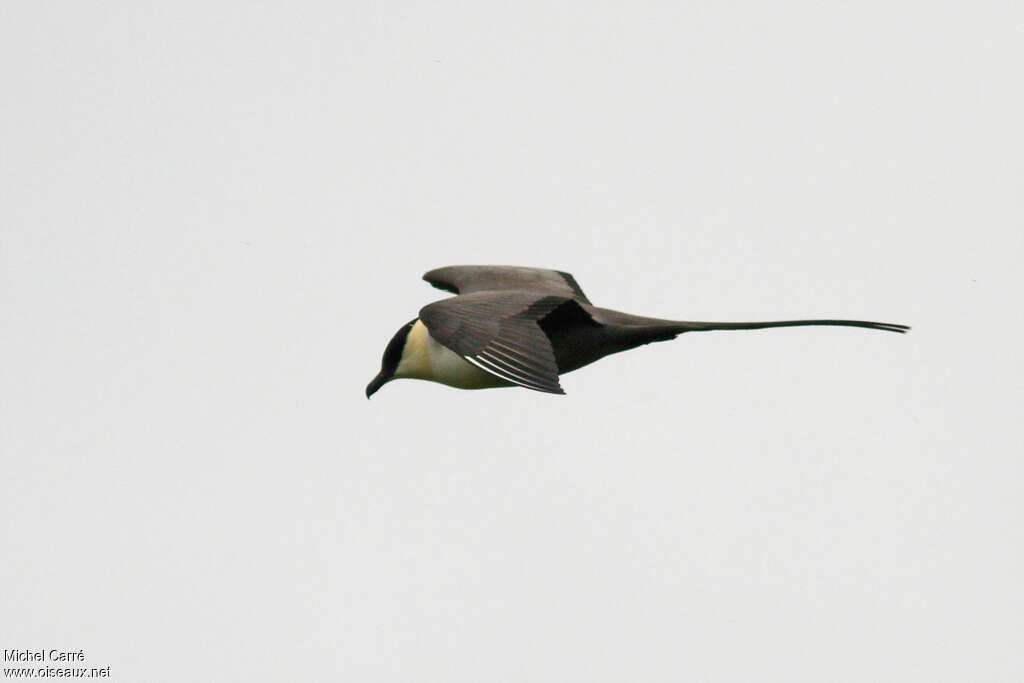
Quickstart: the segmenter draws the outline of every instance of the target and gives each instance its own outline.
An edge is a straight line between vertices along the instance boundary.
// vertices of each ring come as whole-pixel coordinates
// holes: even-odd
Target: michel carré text
[[[4,662],[40,662],[44,661],[44,649],[37,650],[21,649],[4,649]]]

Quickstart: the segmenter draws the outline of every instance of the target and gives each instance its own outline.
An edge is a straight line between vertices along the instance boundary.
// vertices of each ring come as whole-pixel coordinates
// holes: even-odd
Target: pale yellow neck
[[[512,386],[511,384],[478,368],[435,340],[421,321],[417,320],[408,334],[400,362],[395,372],[395,377],[429,380],[464,389],[473,389]]]
[[[395,373],[395,377],[400,377],[428,379],[434,369],[430,351],[430,345],[433,341],[422,321],[417,320],[407,336],[401,359]]]

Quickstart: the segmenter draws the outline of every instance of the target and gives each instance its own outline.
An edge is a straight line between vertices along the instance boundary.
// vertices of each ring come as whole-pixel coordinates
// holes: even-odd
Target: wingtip
[[[423,280],[435,288],[452,293],[457,294],[459,290],[445,280],[442,272],[448,267],[431,269],[422,276]]]

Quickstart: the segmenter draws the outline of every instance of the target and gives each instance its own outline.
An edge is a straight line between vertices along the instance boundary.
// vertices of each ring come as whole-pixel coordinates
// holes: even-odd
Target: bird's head
[[[366,386],[366,395],[368,399],[385,384],[396,377],[396,373],[403,357],[410,332],[417,320],[414,319],[400,328],[391,339],[385,349],[382,359],[380,373]]]

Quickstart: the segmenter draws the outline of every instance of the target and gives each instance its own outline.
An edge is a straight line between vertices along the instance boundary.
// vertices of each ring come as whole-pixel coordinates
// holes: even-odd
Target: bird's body
[[[424,306],[417,319],[403,326],[385,349],[381,371],[366,389],[368,397],[389,380],[400,378],[425,379],[464,389],[518,386],[550,393],[564,393],[557,377],[609,355],[649,343],[673,339],[682,332],[815,325],[851,326],[905,333],[908,326],[852,320],[796,320],[772,322],[728,323],[678,321],[644,317],[593,306],[570,274],[559,271],[505,266],[453,266],[429,271],[424,277],[429,283],[458,295]]]

